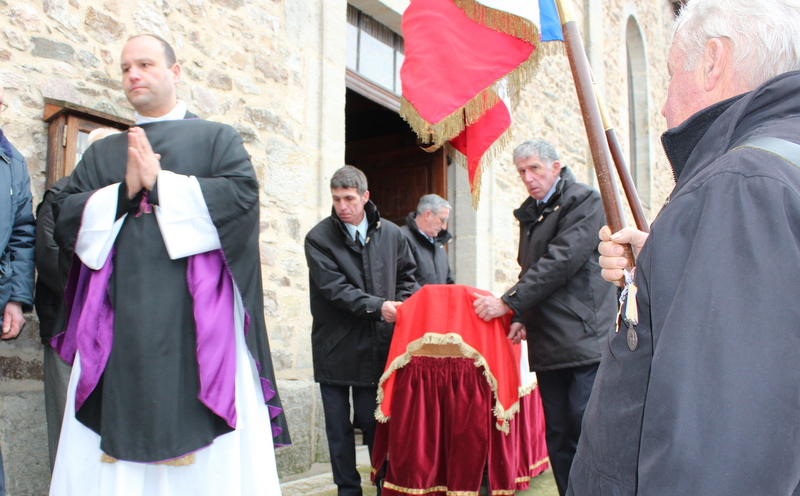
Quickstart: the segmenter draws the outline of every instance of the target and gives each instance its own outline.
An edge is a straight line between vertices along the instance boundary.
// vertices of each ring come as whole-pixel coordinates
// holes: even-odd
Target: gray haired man
[[[679,14],[668,60],[670,79],[667,99],[662,111],[670,128],[661,138],[677,183],[652,227],[650,236],[630,228],[614,234],[604,227],[600,249],[604,278],[620,277],[622,242],[640,247],[635,278],[638,291],[638,325],[627,325],[604,343],[604,354],[584,420],[584,428],[570,478],[570,493],[577,496],[612,494],[621,496],[712,495],[800,495],[800,279],[800,73],[800,0],[690,0]],[[629,344],[627,335],[638,335],[636,347]]]
[[[405,226],[400,228],[408,241],[417,265],[415,277],[420,286],[427,284],[453,284],[454,282],[445,247],[453,236],[446,229],[450,218],[451,206],[446,200],[435,194],[429,194],[421,197],[415,212],[411,212],[407,217]]]
[[[560,495],[565,494],[570,470],[581,430],[581,422],[601,357],[601,344],[612,325],[617,306],[614,287],[602,279],[594,233],[605,221],[601,198],[597,191],[577,182],[570,169],[562,165],[554,147],[545,140],[529,140],[514,149],[514,164],[530,196],[514,213],[520,224],[520,234],[518,259],[521,269],[519,281],[500,298],[485,296],[475,300],[476,313],[485,320],[501,316],[513,309],[514,314],[510,337],[517,342],[527,334],[530,367],[537,375],[545,416],[546,438],[550,460]]]

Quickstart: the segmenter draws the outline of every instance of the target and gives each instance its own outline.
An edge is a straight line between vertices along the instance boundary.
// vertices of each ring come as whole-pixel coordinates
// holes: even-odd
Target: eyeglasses
[[[449,219],[447,218],[442,218],[437,215],[435,216],[441,221],[442,225],[444,225],[448,224]]]

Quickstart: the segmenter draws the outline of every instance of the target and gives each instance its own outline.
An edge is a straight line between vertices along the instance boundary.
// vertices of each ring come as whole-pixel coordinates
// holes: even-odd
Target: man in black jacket
[[[577,496],[608,494],[623,496],[722,495],[800,495],[800,312],[800,77],[800,2],[796,0],[690,0],[679,13],[668,59],[670,82],[662,112],[669,128],[661,138],[677,183],[651,226],[650,236],[629,227],[612,236],[607,228],[602,231],[601,264],[605,277],[620,278],[622,243],[640,248],[634,280],[637,288],[638,325],[624,326],[607,340],[570,480],[570,494]],[[782,149],[766,149],[754,139],[781,143]],[[630,346],[626,335],[639,336],[635,346]]]
[[[449,264],[448,255],[445,247],[452,237],[446,228],[449,221],[451,206],[447,201],[435,194],[429,194],[421,197],[415,212],[408,213],[406,224],[400,228],[407,239],[417,265],[415,273],[415,279],[420,286],[427,284],[454,284]]]
[[[546,423],[546,438],[550,460],[560,494],[565,495],[571,466],[581,429],[581,422],[601,357],[601,341],[613,324],[616,307],[615,287],[601,278],[595,232],[606,222],[599,192],[577,182],[569,169],[562,166],[552,145],[544,140],[529,140],[514,150],[514,163],[530,196],[514,214],[520,223],[520,243],[518,259],[521,269],[520,281],[499,298],[487,296],[475,300],[477,314],[486,321],[514,310],[510,337],[516,341],[528,337],[530,369],[537,373]]]
[[[371,452],[376,420],[374,416],[378,381],[384,369],[396,317],[396,307],[418,288],[413,276],[416,265],[405,238],[397,225],[380,218],[378,211],[370,200],[366,176],[353,166],[345,166],[334,173],[330,182],[333,204],[332,212],[309,232],[305,240],[305,249],[310,279],[310,301],[312,317],[312,345],[315,379],[320,385],[333,473],[339,496],[361,496],[361,478],[356,469],[353,425],[350,419],[350,389],[353,397],[353,409]]]

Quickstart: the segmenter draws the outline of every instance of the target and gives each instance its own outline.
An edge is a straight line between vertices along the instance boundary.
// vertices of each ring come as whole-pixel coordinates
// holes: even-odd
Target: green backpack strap
[[[729,151],[737,150],[743,148],[751,148],[761,150],[776,156],[786,161],[799,168],[800,168],[800,145],[783,139],[773,137],[762,136],[749,138],[738,146]]]

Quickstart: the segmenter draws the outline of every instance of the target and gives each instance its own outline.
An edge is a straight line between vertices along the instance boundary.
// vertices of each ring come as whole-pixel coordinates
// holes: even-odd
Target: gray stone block
[[[7,494],[15,496],[39,496],[48,494],[50,476],[44,400],[43,391],[23,391],[11,393],[0,393],[0,434],[4,460]]]
[[[316,407],[315,394],[316,385],[310,381],[288,380],[278,380],[278,388],[285,411],[293,444],[289,447],[279,448],[277,452],[277,463],[280,477],[307,471],[311,466],[313,460],[315,445],[315,441],[313,437],[314,427],[314,421],[318,418],[315,414]]]

